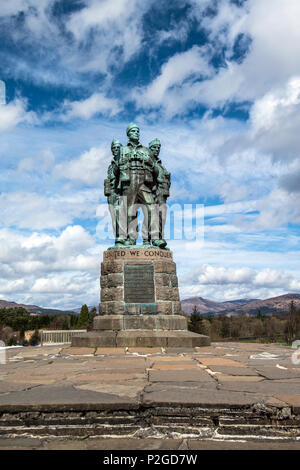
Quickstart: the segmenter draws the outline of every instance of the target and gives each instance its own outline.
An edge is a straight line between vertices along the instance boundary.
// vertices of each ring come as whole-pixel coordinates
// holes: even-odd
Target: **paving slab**
[[[112,384],[106,383],[92,382],[88,382],[90,383],[80,385],[76,385],[73,387],[77,390],[85,390],[103,393],[114,395],[121,397],[129,397],[133,398],[138,396],[142,392],[144,388],[147,384],[147,382],[140,382],[136,384],[132,385],[116,383]]]
[[[300,441],[293,440],[289,441],[273,439],[274,440],[252,441],[246,440],[241,442],[236,440],[226,441],[219,439],[210,440],[182,439],[169,439],[155,438],[137,439],[133,438],[129,439],[125,438],[104,439],[92,437],[83,439],[69,438],[62,438],[42,439],[28,438],[0,439],[0,450],[28,450],[32,449],[45,450],[97,450],[101,451],[110,450],[184,450],[196,451],[207,450],[300,450]]]
[[[214,439],[209,441],[205,440],[187,440],[188,450],[256,450],[300,450],[300,442],[295,440],[290,442],[277,440],[272,440],[270,441],[266,440],[260,441],[258,440],[253,442],[246,440],[243,442],[235,440],[228,442],[221,440]]]
[[[199,382],[195,381],[195,382],[190,381],[183,383],[179,381],[175,382],[166,382],[162,383],[158,382],[149,384],[144,388],[144,398],[147,394],[155,392],[159,393],[161,392],[165,393],[169,390],[175,391],[177,390],[184,391],[188,394],[190,390],[194,390],[198,391],[203,390],[217,390],[217,384],[214,382]]]
[[[217,372],[228,375],[237,376],[258,376],[259,374],[254,369],[249,367],[227,366],[213,365],[208,366],[208,367],[210,371]]]
[[[125,382],[129,383],[136,380],[143,381],[146,377],[146,373],[124,373],[124,370],[123,373],[118,373],[118,374],[98,372],[94,373],[93,372],[89,373],[82,374],[72,375],[68,377],[68,381],[72,382],[73,384],[84,383],[100,383],[98,384],[106,383]]]
[[[63,355],[78,355],[82,356],[87,355],[94,355],[96,348],[92,347],[91,348],[89,347],[66,347],[67,348],[62,348],[60,353]]]
[[[42,445],[42,440],[38,438],[20,438],[16,437],[12,438],[2,438],[1,436],[0,441],[0,450],[21,450],[40,449]]]
[[[169,355],[169,354],[174,355],[187,355],[192,353],[193,355],[196,351],[196,348],[184,348],[169,347],[165,348],[162,348],[165,353]],[[200,349],[202,350],[202,346]]]
[[[187,404],[197,406],[201,405],[202,407],[209,406],[229,406],[233,408],[236,407],[248,405],[249,406],[259,401],[261,397],[259,394],[250,393],[246,393],[242,391],[230,391],[194,388],[196,389],[191,388],[187,389],[186,387],[182,388],[179,387],[175,388],[166,387],[156,391],[144,393],[143,401],[146,405],[152,404],[161,405],[165,404],[174,405],[179,405]]]
[[[239,362],[231,360],[231,359],[224,358],[208,357],[197,357],[196,360],[200,362],[202,365],[209,366],[224,366],[237,367],[241,368],[242,367],[246,367],[246,366]]]
[[[193,362],[192,360],[192,356],[190,355],[183,355],[177,356],[173,355],[167,355],[165,356],[157,356],[153,358],[153,360],[155,363],[162,362],[191,362],[189,363]]]
[[[89,404],[110,404],[108,405],[127,403],[133,403],[136,401],[132,398],[125,398],[114,394],[97,392],[85,390],[78,390],[70,384],[59,385],[43,385],[23,391],[0,395],[0,407],[10,405],[10,407],[17,405],[33,405],[37,407],[40,405],[65,405],[76,404],[80,405]]]
[[[128,353],[134,353],[144,355],[150,355],[159,354],[163,353],[162,348],[144,348],[134,347],[132,348],[128,348],[127,354]]]
[[[278,399],[283,401],[289,404],[289,405],[293,407],[293,410],[296,414],[300,414],[300,389],[298,394],[281,394],[275,395]]]
[[[264,380],[264,378],[263,377],[255,376],[251,376],[247,375],[249,376],[238,376],[238,381],[241,382],[259,382]],[[237,376],[228,375],[222,374],[220,374],[216,376],[218,382],[236,382],[237,380]]]
[[[269,396],[276,396],[280,394],[290,394],[288,393],[296,394],[300,392],[299,385],[298,383],[280,382],[273,380],[263,380],[263,381],[252,383],[254,382],[247,382],[247,383],[240,381],[225,382],[220,384],[220,390],[233,391],[241,391],[246,392],[263,394]]]
[[[102,355],[115,356],[124,355],[126,351],[125,352],[125,348],[109,348],[101,347],[103,348],[97,347],[96,350],[95,355]]]
[[[187,382],[211,382],[216,383],[216,381],[207,373],[199,368],[198,370],[182,370],[179,372],[175,370],[152,370],[152,369],[148,371],[149,381],[152,382],[176,382],[181,381],[182,383]]]
[[[27,380],[27,382],[18,383],[5,381],[1,380],[0,383],[0,395],[2,394],[6,394],[10,392],[22,391],[31,388],[33,385],[31,381],[30,384]]]
[[[54,439],[43,441],[39,450],[116,450],[176,450],[179,448],[183,441],[182,439],[163,439],[155,438],[139,439],[135,438],[127,439],[129,438],[102,439],[91,437],[83,440],[77,439]],[[0,442],[0,449],[1,447],[1,440]],[[31,445],[28,443],[27,447]]]
[[[255,367],[255,370],[262,376],[268,379],[274,380],[285,379],[294,379],[299,378],[300,380],[300,368],[299,370],[290,368],[291,369],[283,369],[279,367],[275,366],[264,366],[262,367]]]
[[[17,357],[28,358],[52,354],[58,354],[62,348],[62,346],[58,347],[57,346],[55,347],[25,347],[9,349],[6,351],[8,355],[9,358]]]
[[[130,370],[133,368],[141,367],[145,367],[146,361],[147,360],[143,357],[129,356],[124,356],[126,357],[114,358],[116,357],[109,358],[111,357],[106,357],[102,358],[101,365],[102,368],[119,369],[123,368],[126,369]]]
[[[199,370],[199,366],[191,361],[183,363],[179,362],[175,363],[177,362],[154,363],[152,367],[153,370]]]

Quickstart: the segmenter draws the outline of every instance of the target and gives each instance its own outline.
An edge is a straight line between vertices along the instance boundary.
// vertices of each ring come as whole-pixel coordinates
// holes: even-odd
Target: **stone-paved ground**
[[[209,406],[221,406],[234,407],[242,405],[272,406],[282,410],[291,409],[294,414],[300,414],[300,365],[292,362],[293,349],[285,346],[248,343],[214,343],[210,347],[196,348],[192,350],[181,350],[154,348],[142,349],[104,348],[72,348],[68,346],[56,346],[30,347],[7,350],[7,363],[0,366],[0,407],[2,411],[8,406],[25,404],[32,405],[99,403],[114,404],[132,404],[137,403],[167,405],[177,404]],[[180,440],[147,440],[145,445],[156,448],[177,448],[182,445],[188,448],[206,443]],[[1,438],[0,445],[4,448],[11,446],[24,447],[24,441]],[[75,440],[79,448],[87,448],[87,445],[101,446],[99,439]],[[25,440],[32,448],[44,446],[47,440],[35,440],[31,442]],[[46,445],[61,447],[67,444],[61,439]],[[121,440],[114,441],[118,446],[125,442]],[[300,446],[300,441],[289,445]],[[141,438],[138,445],[143,445]],[[109,445],[106,440],[104,446]],[[212,442],[207,446],[214,446]]]

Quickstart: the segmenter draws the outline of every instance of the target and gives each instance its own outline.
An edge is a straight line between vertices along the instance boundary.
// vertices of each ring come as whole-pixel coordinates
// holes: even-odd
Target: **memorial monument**
[[[210,345],[209,337],[187,331],[187,320],[181,308],[175,262],[164,238],[164,230],[167,212],[166,202],[169,195],[171,176],[163,165],[159,156],[161,144],[157,138],[151,141],[148,148],[139,142],[139,127],[132,122],[127,128],[128,143],[125,147],[116,139],[112,140],[111,149],[113,156],[104,184],[104,192],[109,205],[115,239],[115,244],[104,252],[100,280],[101,289],[99,315],[94,318],[93,331],[74,336],[72,340],[72,346],[113,347],[160,347],[189,348]],[[138,212],[140,208],[143,213],[142,235],[143,245],[137,245],[138,234]]]

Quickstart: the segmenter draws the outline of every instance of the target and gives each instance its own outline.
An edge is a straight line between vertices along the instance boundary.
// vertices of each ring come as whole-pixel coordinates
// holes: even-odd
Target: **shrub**
[[[40,336],[38,330],[35,330],[33,334],[31,336],[29,340],[29,345],[34,346],[38,344],[40,340]]]

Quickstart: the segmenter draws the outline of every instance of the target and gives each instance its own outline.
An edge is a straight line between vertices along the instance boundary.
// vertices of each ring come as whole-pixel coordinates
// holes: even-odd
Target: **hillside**
[[[201,314],[206,314],[210,313],[215,314],[229,310],[234,310],[239,308],[250,303],[258,301],[255,299],[240,299],[231,301],[219,302],[213,301],[199,297],[192,297],[181,301],[183,310],[188,314],[191,314],[195,305]]]
[[[11,308],[22,307],[31,313],[36,314],[53,314],[58,315],[69,314],[73,314],[77,312],[73,311],[65,311],[57,309],[45,308],[44,308],[34,305],[19,304],[15,302],[3,300],[0,300],[0,309],[3,308]]]
[[[181,301],[184,312],[190,315],[195,305],[201,314],[223,315],[236,315],[241,314],[252,315],[256,315],[259,309],[262,314],[268,315],[275,314],[285,314],[289,311],[290,302],[293,300],[297,308],[300,308],[300,294],[287,294],[263,300],[257,299],[240,299],[222,302],[218,302],[200,297],[191,297]],[[6,308],[23,307],[31,313],[38,314],[54,314],[58,315],[80,313],[81,307],[68,311],[48,308],[44,308],[34,305],[19,304],[15,302],[3,300],[0,300],[0,308]]]
[[[288,312],[291,301],[294,301],[295,307],[300,308],[300,294],[287,294],[263,300],[257,299],[242,299],[234,301],[224,302],[215,302],[199,297],[192,297],[182,301],[183,310],[190,315],[195,304],[201,314],[213,314],[236,315],[241,314],[256,315],[259,309],[262,314],[268,315],[275,314],[285,314]]]
[[[300,294],[286,294],[279,296],[263,300],[257,300],[250,303],[242,306],[234,310],[230,309],[234,314],[240,314],[240,313],[252,315],[256,315],[259,309],[261,313],[266,315],[277,314],[284,314],[288,313],[291,301],[293,301],[296,308],[300,308]]]

